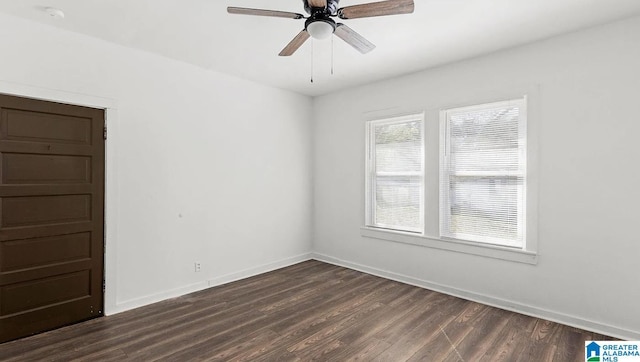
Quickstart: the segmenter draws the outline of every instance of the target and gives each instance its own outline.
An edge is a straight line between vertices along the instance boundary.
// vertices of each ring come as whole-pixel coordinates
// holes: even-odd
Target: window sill
[[[369,227],[361,227],[361,236],[371,238],[408,244],[474,255],[503,260],[535,265],[538,257],[536,252],[492,245],[469,242],[458,240],[442,239],[434,237],[430,237],[413,233],[387,230],[380,229]]]

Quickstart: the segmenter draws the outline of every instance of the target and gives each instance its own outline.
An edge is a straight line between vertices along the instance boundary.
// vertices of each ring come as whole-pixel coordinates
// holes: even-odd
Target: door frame
[[[105,282],[104,291],[104,315],[110,315],[120,312],[117,302],[117,219],[117,199],[118,194],[117,183],[117,168],[116,164],[118,132],[118,108],[116,99],[70,92],[62,90],[52,89],[0,80],[0,93],[15,96],[101,109],[105,110],[105,126],[109,132],[105,144],[104,216],[104,278]]]

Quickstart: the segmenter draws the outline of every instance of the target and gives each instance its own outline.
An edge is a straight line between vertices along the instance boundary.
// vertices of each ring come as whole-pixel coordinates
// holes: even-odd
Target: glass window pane
[[[376,170],[378,173],[411,171],[418,172],[422,170],[422,137],[421,122],[417,121],[410,122],[379,125],[375,127],[375,150]]]
[[[421,180],[418,178],[404,177],[379,177],[376,179],[375,210],[375,223],[379,226],[409,230],[417,230],[421,229],[422,222],[421,217]]]
[[[367,225],[403,231],[422,232],[424,222],[423,201],[423,170],[424,156],[423,133],[423,115],[418,115],[368,122],[368,142],[369,148],[367,165],[370,167],[367,171],[368,194]]]
[[[502,107],[495,109],[489,109],[452,114],[449,121],[450,149],[451,165],[452,169],[460,171],[492,171],[499,170],[516,171],[520,170],[519,151],[521,145],[519,127],[519,107]]]
[[[518,199],[522,192],[523,180],[517,177],[451,177],[450,182],[450,230],[452,235],[460,234],[477,235],[481,237],[515,240],[520,240],[518,225],[521,217],[519,212]]]

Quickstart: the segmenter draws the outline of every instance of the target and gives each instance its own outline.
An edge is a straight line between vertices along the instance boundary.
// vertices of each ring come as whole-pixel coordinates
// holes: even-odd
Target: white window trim
[[[538,261],[538,257],[537,253],[533,251],[490,244],[486,244],[453,239],[443,238],[421,235],[417,235],[413,233],[385,230],[365,226],[361,228],[361,236],[376,239],[396,242],[413,245],[474,255],[535,265]]]
[[[526,191],[527,195],[526,218],[526,244],[524,249],[441,238],[438,230],[431,227],[439,224],[439,215],[435,215],[433,220],[428,219],[430,214],[425,215],[425,232],[421,234],[374,228],[365,225],[360,228],[361,237],[400,243],[429,248],[513,262],[536,265],[539,257],[538,250],[538,131],[540,88],[539,84],[531,86],[517,87],[506,92],[480,92],[486,94],[478,97],[472,96],[450,101],[435,107],[424,107],[429,110],[424,113],[424,131],[425,165],[429,165],[429,169],[424,168],[425,176],[424,200],[438,200],[439,190],[439,182],[433,185],[433,178],[427,176],[436,166],[439,173],[439,165],[429,161],[430,157],[428,153],[434,152],[439,155],[440,149],[439,134],[434,138],[430,138],[429,134],[434,132],[431,123],[439,124],[439,113],[441,109],[457,108],[472,104],[483,104],[504,100],[522,98],[524,94],[527,98],[527,181]],[[365,200],[369,191],[365,188]],[[427,214],[427,205],[423,205]]]
[[[424,235],[425,211],[425,139],[424,112],[407,115],[369,120],[365,124],[365,206],[365,218],[364,223],[365,227],[380,230],[384,230],[392,232],[409,233],[415,235]],[[408,121],[414,121],[418,119],[421,123],[422,154],[423,154],[421,167],[422,171],[415,176],[420,176],[422,180],[420,190],[420,219],[422,223],[419,229],[411,230],[400,230],[396,229],[392,226],[378,225],[374,224],[375,216],[373,196],[374,184],[376,178],[371,174],[375,172],[375,157],[372,153],[371,141],[373,137],[373,132],[375,125],[382,124],[404,123]]]

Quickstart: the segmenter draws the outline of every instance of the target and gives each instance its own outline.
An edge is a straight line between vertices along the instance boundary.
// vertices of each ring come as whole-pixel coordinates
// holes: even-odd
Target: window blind
[[[370,215],[368,225],[378,227],[406,231],[421,232],[423,227],[423,145],[422,114],[421,116],[398,119],[376,121],[369,123],[369,173],[368,171]]]
[[[517,100],[449,110],[444,112],[444,135],[441,177],[440,228],[442,236],[465,240],[518,247],[523,247],[525,242],[526,164],[526,106],[524,98]]]

